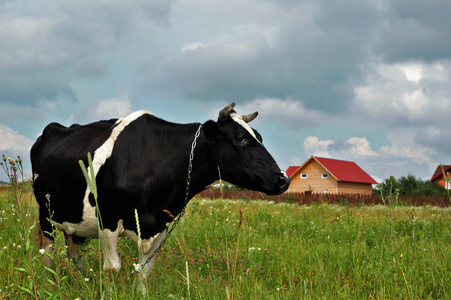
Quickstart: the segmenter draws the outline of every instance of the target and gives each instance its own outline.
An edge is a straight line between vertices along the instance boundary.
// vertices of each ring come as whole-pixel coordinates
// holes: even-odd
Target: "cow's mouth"
[[[291,182],[291,179],[284,174],[282,174],[278,176],[274,185],[271,189],[268,189],[264,191],[264,192],[269,195],[279,195],[285,192],[288,188]]]

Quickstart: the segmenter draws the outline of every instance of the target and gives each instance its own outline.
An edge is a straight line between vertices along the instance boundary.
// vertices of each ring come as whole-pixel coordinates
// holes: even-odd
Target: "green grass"
[[[239,201],[194,199],[188,206],[185,216],[157,257],[155,267],[147,283],[148,299],[292,299],[384,299],[391,298],[414,299],[451,299],[451,210],[432,207],[407,207],[371,206],[353,207],[323,204],[308,206],[293,204],[278,204],[261,201]],[[33,283],[39,295],[39,299],[98,299],[104,291],[100,290],[100,277],[103,288],[114,299],[139,299],[133,288],[132,262],[136,262],[137,248],[131,240],[122,237],[119,248],[122,258],[122,270],[113,282],[101,274],[99,267],[100,251],[96,240],[89,241],[84,247],[84,268],[81,273],[66,257],[63,235],[58,234],[54,266],[46,269],[39,254],[35,228],[27,237],[18,218],[19,211],[11,194],[0,192],[0,298],[34,298]],[[26,189],[21,201],[23,219],[28,229],[37,222],[37,206]],[[240,228],[240,210],[243,214]],[[29,263],[29,253],[32,257],[32,264]]]

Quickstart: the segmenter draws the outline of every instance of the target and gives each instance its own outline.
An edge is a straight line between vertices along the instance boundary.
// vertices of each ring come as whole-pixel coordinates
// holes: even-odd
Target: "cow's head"
[[[233,109],[236,103],[232,103],[220,111],[218,120],[217,122],[209,121],[204,126],[207,137],[215,141],[219,162],[219,166],[222,179],[231,183],[247,189],[261,191],[269,195],[280,194],[287,190],[290,183],[290,179],[285,172],[284,173],[273,158],[262,144],[262,138],[257,131],[249,127],[248,123],[255,119],[258,113],[256,112],[250,115],[240,116]]]

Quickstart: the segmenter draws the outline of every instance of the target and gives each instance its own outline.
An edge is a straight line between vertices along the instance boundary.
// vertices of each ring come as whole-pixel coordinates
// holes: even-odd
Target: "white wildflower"
[[[136,272],[140,272],[141,270],[141,264],[138,263],[138,264],[133,263],[133,265],[135,269]]]
[[[39,252],[42,256],[45,252],[45,249],[39,249]]]

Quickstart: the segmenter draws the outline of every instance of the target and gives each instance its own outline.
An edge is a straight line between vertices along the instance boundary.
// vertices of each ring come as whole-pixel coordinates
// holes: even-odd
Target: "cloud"
[[[305,139],[303,145],[304,153],[309,156],[311,155],[325,157],[331,157],[330,151],[330,147],[335,144],[335,140],[326,140],[322,141],[317,137],[310,136]]]
[[[450,147],[451,135],[450,125],[443,119],[436,122],[442,125],[440,126],[429,126],[419,129],[416,133],[414,138],[416,143],[420,145],[424,145],[435,150],[442,156],[448,157],[448,159],[451,159],[451,151]],[[446,164],[443,160],[440,162]]]
[[[384,8],[386,17],[373,50],[375,54],[381,57],[389,63],[398,62],[419,61],[432,62],[446,58],[451,56],[451,42],[448,29],[451,27],[451,21],[447,12],[451,11],[451,3],[447,1],[436,0],[422,3],[418,3],[414,5],[410,5],[402,1],[393,1],[387,2]]]
[[[83,109],[77,114],[72,116],[69,122],[85,123],[108,119],[125,117],[133,111],[133,107],[129,98],[123,97],[120,98],[114,98],[98,101],[95,105],[88,106]]]
[[[239,111],[248,112],[259,111],[259,119],[266,122],[273,121],[280,123],[289,128],[298,128],[301,126],[314,126],[322,122],[327,116],[319,111],[306,109],[302,102],[289,99],[266,98],[262,99],[257,99],[241,107]]]
[[[313,136],[309,136],[304,140],[303,145],[304,153],[308,156],[312,155],[326,157],[344,158],[347,159],[353,157],[359,157],[378,156],[379,154],[372,150],[369,142],[366,138],[362,138],[354,137],[350,138],[345,142],[340,142],[332,139],[330,140],[321,140],[317,137]]]
[[[377,153],[372,150],[370,146],[370,142],[365,138],[364,138],[353,137],[349,139],[348,138],[347,143],[351,145],[350,152],[357,155],[362,156],[378,156],[378,153]]]
[[[378,130],[389,142],[376,151],[379,155],[379,166],[373,166],[383,174],[395,167],[399,170],[403,170],[402,176],[409,173],[421,175],[426,178],[434,171],[438,164],[451,159],[448,142],[451,138],[445,119],[449,119],[449,111],[451,111],[451,91],[449,87],[449,80],[451,76],[451,61],[447,59],[429,63],[416,61],[392,64],[377,63],[366,66],[367,78],[360,84],[355,86],[355,96],[350,110],[355,121],[367,124],[372,124],[374,135]]]
[[[403,121],[416,122],[420,121],[427,122],[435,122],[441,118],[446,118],[447,113],[451,108],[451,92],[448,87],[449,83],[451,61],[442,61],[430,64],[414,62],[390,65],[384,64],[377,64],[369,66],[368,72],[365,81],[354,87],[355,94],[354,101],[357,110],[374,119],[385,120],[389,122],[401,117]]]
[[[187,99],[202,101],[228,101],[235,99],[248,102],[261,98],[292,99],[302,102],[307,109],[336,113],[341,112],[347,108],[347,101],[354,91],[347,85],[359,72],[360,65],[368,51],[368,45],[376,36],[375,29],[371,26],[380,21],[379,12],[376,8],[360,1],[350,1],[358,14],[348,14],[349,18],[338,18],[334,9],[340,9],[344,14],[350,7],[331,6],[329,2],[300,2],[287,10],[286,4],[280,5],[276,2],[250,2],[234,1],[233,6],[233,18],[226,18],[227,13],[231,13],[227,4],[220,8],[224,15],[219,15],[215,8],[208,6],[202,10],[188,10],[191,14],[189,20],[182,18],[174,20],[174,26],[168,31],[173,34],[183,35],[188,32],[204,33],[202,43],[189,41],[177,48],[152,58],[142,65],[141,72],[142,79],[141,86],[154,93],[162,93],[167,89]],[[251,14],[245,13],[251,9],[256,11]],[[362,27],[366,28],[371,32],[363,32]],[[198,24],[213,24],[207,27]],[[192,22],[199,19],[203,22]]]
[[[113,98],[106,100],[101,100],[93,109],[96,117],[100,119],[105,118],[103,119],[111,118],[124,117],[132,112],[132,107],[131,103],[129,99]]]
[[[28,151],[33,143],[33,141],[27,137],[12,129],[5,125],[0,124],[0,151],[19,152]]]
[[[75,79],[81,77],[93,77],[98,78],[108,75],[110,64],[105,58],[105,51],[115,47],[123,36],[126,35],[142,21],[153,21],[161,26],[169,26],[169,14],[172,1],[163,1],[138,1],[125,5],[120,1],[102,1],[98,2],[82,1],[75,3],[57,3],[50,1],[39,1],[32,5],[26,1],[17,1],[6,4],[2,8],[2,17],[0,21],[0,56],[0,93],[2,102],[23,105],[37,106],[42,101],[52,101],[56,102],[79,101],[78,96],[72,84]]]
[[[387,137],[390,142],[390,145],[381,147],[378,152],[385,157],[390,157],[396,159],[407,159],[417,164],[423,164],[436,165],[431,161],[431,156],[436,154],[436,151],[429,147],[423,146],[419,144],[415,141],[415,133],[410,130],[396,130],[389,133]]]
[[[10,157],[16,159],[19,155],[23,161],[24,176],[27,177],[31,176],[31,168],[29,160],[29,152],[33,142],[32,140],[7,126],[3,124],[0,124],[0,154],[4,154],[6,157]],[[2,168],[0,168],[0,181],[8,181],[8,177]]]
[[[181,51],[183,52],[196,50],[198,48],[205,48],[206,46],[202,43],[195,42],[193,43],[187,44],[182,47]]]
[[[141,74],[144,80],[141,84],[154,93],[160,92],[167,89],[182,94],[185,98],[208,101],[216,100],[245,99],[252,98],[258,89],[263,88],[258,94],[272,93],[270,87],[264,88],[258,74],[265,73],[271,76],[266,69],[269,65],[258,63],[267,50],[267,46],[261,38],[255,37],[249,37],[244,40],[239,40],[201,46],[192,44],[184,45],[181,51],[167,54],[162,57],[157,57],[141,67]]]

